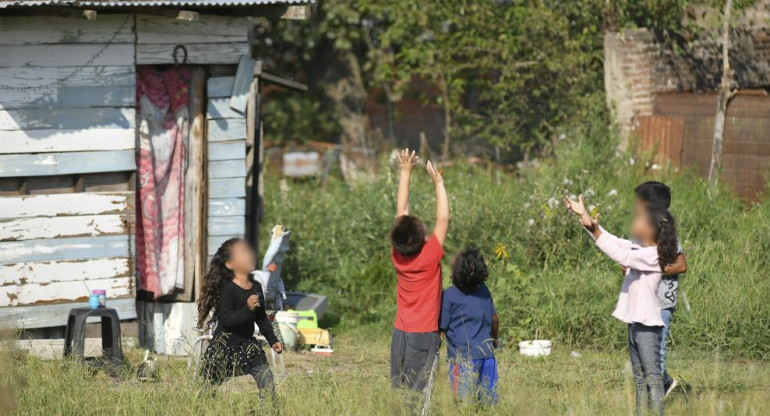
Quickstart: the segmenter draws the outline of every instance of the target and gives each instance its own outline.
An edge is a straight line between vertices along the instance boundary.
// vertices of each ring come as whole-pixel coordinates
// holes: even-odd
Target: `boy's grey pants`
[[[636,388],[636,412],[637,416],[652,414],[657,415],[662,415],[664,394],[660,350],[662,327],[656,326],[647,326],[637,323],[628,324],[628,345],[631,363],[633,370],[633,377]]]
[[[390,373],[391,377],[391,384],[393,388],[405,387],[414,391],[423,392],[426,388],[435,355],[440,347],[440,337],[438,332],[418,333],[410,333],[394,328],[392,337]]]

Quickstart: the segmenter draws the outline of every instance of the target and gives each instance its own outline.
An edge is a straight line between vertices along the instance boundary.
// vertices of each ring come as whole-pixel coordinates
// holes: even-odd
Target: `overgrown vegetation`
[[[659,179],[673,187],[672,211],[678,222],[680,240],[688,254],[689,272],[682,277],[680,303],[672,333],[674,346],[756,358],[770,358],[770,319],[766,299],[770,291],[770,279],[765,278],[770,262],[770,203],[750,205],[733,196],[729,190],[711,188],[692,172],[677,173],[669,169],[657,169],[638,155],[619,153],[603,123],[587,123],[559,144],[555,158],[542,160],[539,166],[503,176],[495,170],[461,164],[447,168],[443,174],[450,199],[451,218],[446,250],[448,258],[464,247],[475,246],[482,251],[490,265],[490,286],[501,316],[501,333],[509,343],[538,335],[577,347],[620,348],[626,344],[623,326],[610,316],[622,281],[619,268],[601,254],[571,217],[566,215],[560,200],[563,195],[583,193],[602,215],[602,223],[608,230],[626,236],[633,202],[633,186],[647,179]],[[314,182],[280,182],[276,177],[268,176],[265,224],[282,223],[294,230],[285,276],[289,287],[329,295],[333,314],[339,317],[342,329],[371,324],[383,332],[391,326],[395,311],[395,279],[387,236],[394,214],[398,174],[382,159],[375,181],[352,184],[332,179],[324,190]],[[428,177],[421,172],[412,176],[411,211],[430,222],[434,215],[434,196]],[[445,286],[450,281],[445,261]]]
[[[444,125],[442,131],[425,131],[433,143],[440,142],[442,153],[456,153],[462,144],[480,154],[496,145],[514,156],[548,148],[565,124],[579,120],[581,109],[594,99],[603,103],[603,33],[633,27],[649,27],[663,38],[686,29],[683,20],[687,4],[716,4],[709,1],[663,0],[505,1],[481,0],[429,1],[391,0],[326,0],[319,2],[313,19],[307,22],[261,20],[258,52],[275,70],[298,77],[312,86],[309,95],[277,92],[266,99],[266,135],[276,141],[326,140],[335,142],[363,144],[372,136],[366,115],[366,101],[376,97],[389,104],[417,91],[409,89],[414,78],[425,80],[436,89],[421,92],[425,103],[443,110]],[[389,106],[388,123],[381,136],[396,143],[415,143],[417,137],[395,137],[393,125],[402,117]]]

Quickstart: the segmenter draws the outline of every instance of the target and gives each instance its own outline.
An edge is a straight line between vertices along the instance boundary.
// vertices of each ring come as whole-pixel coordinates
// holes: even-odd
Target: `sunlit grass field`
[[[141,382],[136,379],[136,371],[142,358],[142,350],[129,350],[127,364],[118,377],[113,377],[80,363],[57,360],[44,361],[16,352],[2,351],[0,374],[1,407],[5,413],[23,415],[124,415],[249,414],[270,415],[275,413],[271,406],[260,403],[254,381],[250,376],[236,377],[213,391],[193,382],[185,359],[160,357],[159,381]],[[545,358],[528,358],[519,355],[514,346],[507,346],[499,353],[500,403],[490,408],[460,405],[452,399],[447,378],[447,365],[442,359],[430,408],[431,415],[633,415],[634,392],[626,356],[624,352],[579,351],[580,357],[573,357],[569,348],[556,344],[553,355]],[[403,403],[404,393],[390,390],[388,376],[389,344],[387,330],[354,332],[336,338],[334,357],[324,358],[304,353],[290,353],[285,356],[288,376],[278,386],[280,415],[409,415]],[[770,407],[770,367],[761,361],[724,359],[718,353],[674,350],[670,358],[672,373],[693,386],[688,393],[682,388],[666,401],[666,415],[765,415]]]

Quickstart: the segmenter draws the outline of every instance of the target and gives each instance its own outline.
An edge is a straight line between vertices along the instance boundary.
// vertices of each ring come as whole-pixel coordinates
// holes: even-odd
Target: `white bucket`
[[[297,324],[299,320],[299,316],[296,312],[278,311],[275,316],[275,320],[278,324],[284,346],[290,349],[295,349],[297,344],[298,336]]]
[[[519,343],[519,348],[520,354],[527,356],[547,356],[551,354],[552,346],[552,342],[549,340],[531,340],[529,341],[523,341]]]

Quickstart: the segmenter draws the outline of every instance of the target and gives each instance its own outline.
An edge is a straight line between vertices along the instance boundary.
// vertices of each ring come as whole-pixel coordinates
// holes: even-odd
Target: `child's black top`
[[[279,341],[274,333],[272,326],[267,316],[264,306],[264,298],[261,286],[258,282],[252,281],[252,289],[246,290],[231,281],[227,281],[223,286],[217,310],[217,326],[214,334],[215,338],[223,332],[228,333],[228,344],[234,346],[254,337],[254,324],[256,323],[261,333],[271,346]],[[254,311],[248,310],[247,299],[252,295],[257,295],[260,303]]]
[[[264,309],[264,298],[261,286],[258,282],[254,282],[250,290],[243,289],[231,281],[224,283],[216,312],[217,324],[213,339],[204,355],[202,373],[208,380],[214,383],[219,383],[234,375],[249,374],[254,369],[267,364],[267,358],[260,344],[254,337],[254,323],[258,325],[260,332],[272,347],[278,341]],[[259,299],[259,304],[253,312],[248,309],[247,300],[250,295],[257,295]]]

